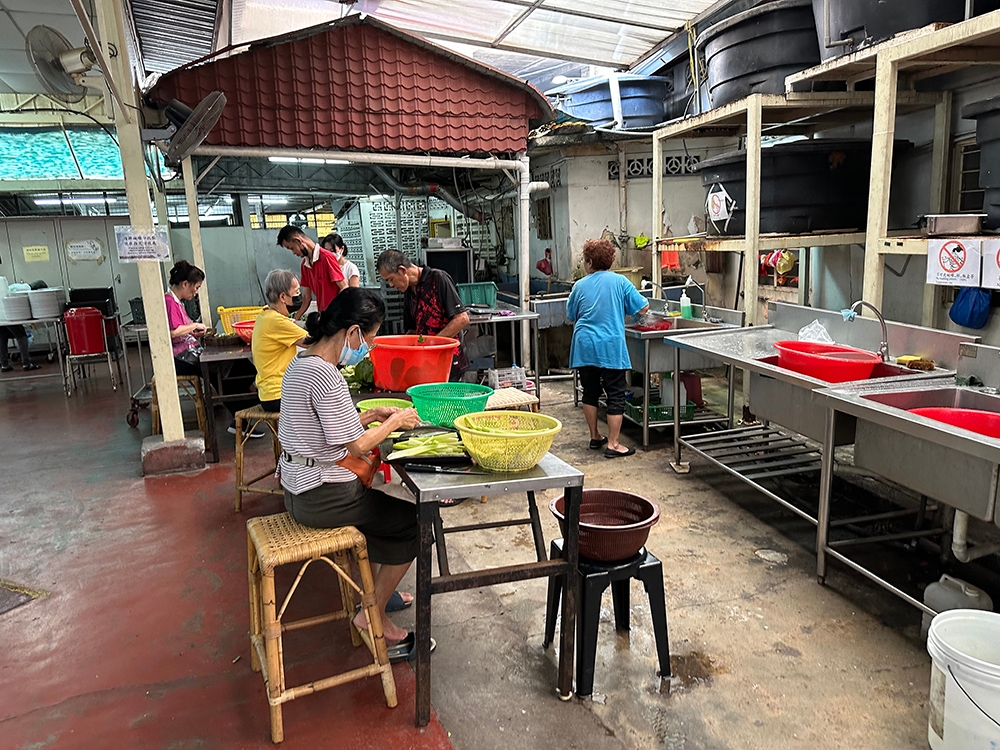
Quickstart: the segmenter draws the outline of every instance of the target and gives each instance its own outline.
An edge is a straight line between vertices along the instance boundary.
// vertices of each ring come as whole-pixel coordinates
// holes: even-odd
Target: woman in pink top
[[[182,301],[194,299],[206,277],[203,271],[185,260],[180,260],[171,269],[169,279],[169,290],[165,295],[166,310],[172,345],[175,369],[178,375],[201,375],[201,366],[199,360],[201,349],[199,339],[204,336],[208,326],[202,323],[191,321]],[[250,392],[256,372],[239,373],[235,370],[246,363],[236,362],[228,376],[233,388],[239,392]],[[244,399],[225,402],[233,412],[257,405],[257,399]],[[265,434],[262,430],[256,429],[247,436],[261,439]],[[229,427],[229,432],[235,434],[235,419]],[[209,388],[211,384],[205,383],[202,387]]]

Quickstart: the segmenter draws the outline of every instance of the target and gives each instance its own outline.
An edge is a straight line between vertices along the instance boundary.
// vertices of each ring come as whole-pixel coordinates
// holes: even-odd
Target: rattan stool
[[[247,521],[248,542],[251,660],[252,669],[263,673],[270,707],[271,739],[276,743],[283,741],[282,704],[296,698],[359,679],[380,675],[387,705],[391,708],[397,705],[396,690],[385,642],[364,535],[351,525],[335,529],[314,529],[300,525],[286,513],[254,518]],[[353,644],[358,647],[363,639],[372,655],[372,664],[298,686],[286,687],[281,633],[342,619],[348,621]],[[318,560],[325,562],[337,573],[341,592],[341,610],[292,622],[281,622],[288,604],[308,566]],[[302,563],[297,576],[278,609],[276,603],[274,568],[291,563]],[[355,592],[360,593],[368,624],[367,630],[359,633],[353,625]],[[360,572],[362,587],[351,578],[349,556],[352,552]]]
[[[539,409],[539,399],[535,396],[529,394],[515,388],[503,388],[495,391],[490,396],[486,405],[486,410],[517,410],[523,407],[527,407],[530,411],[538,413]]]
[[[207,439],[207,418],[200,377],[193,375],[176,375],[179,395],[189,398],[194,404],[198,423],[198,428]],[[151,435],[157,435],[161,433],[161,425],[155,377],[150,380],[151,398],[150,409],[152,424]]]
[[[239,512],[242,507],[242,497],[244,492],[283,496],[283,491],[280,486],[276,488],[258,488],[253,485],[275,475],[282,448],[279,441],[277,431],[280,412],[267,412],[261,404],[247,409],[239,410],[235,415],[236,438],[235,443],[235,462],[236,488],[235,511]],[[262,423],[267,425],[270,432],[275,464],[269,470],[248,481],[244,481],[244,447],[249,439],[249,434]]]

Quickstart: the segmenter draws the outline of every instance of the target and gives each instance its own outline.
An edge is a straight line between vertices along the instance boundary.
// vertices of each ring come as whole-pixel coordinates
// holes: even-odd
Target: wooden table
[[[416,725],[425,726],[430,719],[431,635],[431,597],[437,594],[542,577],[565,576],[558,667],[558,691],[561,699],[570,700],[573,688],[574,642],[579,576],[578,569],[579,515],[583,489],[584,474],[549,452],[533,470],[512,474],[441,474],[409,472],[397,467],[401,480],[416,496],[419,524],[419,548],[417,559],[415,605],[416,615]],[[537,561],[453,574],[449,572],[443,534],[529,524],[533,528]],[[455,527],[442,527],[437,505],[445,498],[499,495],[526,492],[530,518]],[[564,559],[548,560],[542,538],[534,496],[536,491],[556,488],[564,490],[566,523]],[[431,577],[431,551],[435,543],[435,525],[437,529],[439,576]]]
[[[237,348],[228,349],[209,347],[203,349],[200,359],[203,383],[208,433],[205,437],[206,443],[207,462],[215,463],[219,462],[219,450],[216,424],[214,414],[214,406],[216,402],[225,402],[240,399],[257,398],[256,392],[236,393],[226,393],[223,384],[227,378],[226,366],[242,360],[253,361],[250,345]],[[217,396],[213,395],[212,378],[213,373],[216,377]]]

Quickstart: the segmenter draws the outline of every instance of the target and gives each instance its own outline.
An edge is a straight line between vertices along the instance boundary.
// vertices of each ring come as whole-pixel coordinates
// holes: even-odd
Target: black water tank
[[[883,41],[902,31],[919,28],[935,22],[953,23],[963,20],[965,16],[965,0],[812,0],[820,54],[824,61],[853,51],[863,44]],[[975,15],[995,10],[1000,6],[998,0],[975,0],[973,9]],[[826,47],[827,35],[831,41],[850,39],[852,44]]]
[[[761,158],[760,232],[765,233],[803,233],[822,230],[860,230],[866,223],[871,153],[871,140],[814,139],[780,144],[762,149]],[[714,193],[729,205],[731,218],[708,224],[709,233],[721,235],[745,235],[746,183],[746,150],[738,150],[702,161],[697,166],[709,202]]]
[[[708,85],[713,107],[718,107],[754,93],[784,94],[784,77],[818,64],[820,60],[811,0],[776,0],[733,16],[709,27],[697,39],[697,48],[704,51],[708,74]]]
[[[979,186],[985,189],[983,212],[988,215],[983,225],[989,229],[1000,229],[1000,96],[963,106],[961,114],[964,119],[974,119],[976,123],[976,141],[980,148]]]

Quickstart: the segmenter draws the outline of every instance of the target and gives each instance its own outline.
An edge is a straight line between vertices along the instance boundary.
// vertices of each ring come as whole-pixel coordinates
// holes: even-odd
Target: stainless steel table
[[[401,480],[415,495],[418,508],[419,532],[416,578],[416,725],[425,726],[430,719],[430,676],[431,597],[437,594],[542,577],[565,576],[558,670],[558,691],[561,699],[568,700],[572,697],[575,623],[579,582],[578,563],[580,505],[582,501],[584,474],[549,452],[533,470],[512,474],[441,474],[409,472],[397,467]],[[531,525],[534,530],[537,561],[459,573],[449,573],[446,557],[441,557],[444,534],[508,526]],[[438,504],[441,500],[456,497],[478,497],[522,492],[527,494],[530,519],[441,528]],[[556,488],[564,489],[566,521],[564,559],[548,560],[540,534],[534,497],[536,491]],[[437,529],[440,575],[431,577],[431,551],[435,543],[435,525]]]
[[[472,307],[467,311],[470,319],[470,325],[491,325],[495,341],[496,337],[496,326],[500,323],[510,323],[512,327],[512,364],[516,359],[515,355],[519,338],[517,324],[525,320],[529,322],[533,347],[533,352],[522,353],[522,357],[530,357],[534,372],[535,395],[541,404],[540,379],[539,316],[538,312],[526,312],[505,303],[497,303],[494,308],[487,310],[478,310]],[[507,314],[499,314],[499,310]]]
[[[62,346],[64,331],[62,316],[47,318],[37,318],[18,320],[0,320],[0,327],[19,325],[47,325],[52,326],[60,371],[58,376],[62,378],[64,392],[68,398],[72,393],[66,372]],[[43,373],[19,376],[15,379],[20,380],[55,377],[55,373]]]

